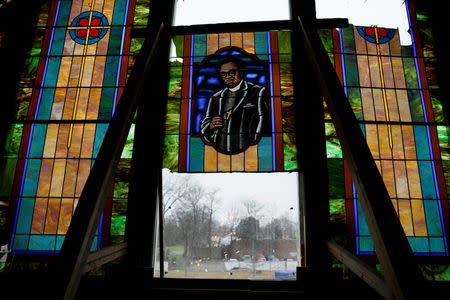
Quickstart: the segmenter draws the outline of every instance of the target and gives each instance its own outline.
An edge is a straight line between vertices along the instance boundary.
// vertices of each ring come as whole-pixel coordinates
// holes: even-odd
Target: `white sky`
[[[289,7],[289,0],[283,0],[177,0],[174,22],[174,25],[206,24],[248,21],[281,20],[290,18]],[[335,18],[337,17],[348,18],[350,23],[355,25],[366,26],[376,25],[391,28],[399,28],[402,44],[406,45],[411,43],[408,32],[408,24],[404,0],[316,0],[317,18]]]
[[[283,215],[287,213],[293,216],[297,213],[297,173],[268,174],[223,173],[219,174],[192,174],[206,187],[221,187],[220,194],[223,218],[231,207],[241,206],[242,199],[252,198],[257,199],[265,203],[265,210],[263,214],[267,220],[262,219],[261,222],[266,223],[272,217]],[[290,19],[289,0],[177,0],[174,21],[174,25],[184,25],[222,23],[249,21],[278,20]],[[399,28],[402,45],[407,45],[411,43],[410,37],[408,33],[408,23],[405,6],[402,0],[316,0],[317,18],[348,18],[351,24],[363,26],[371,26],[376,25],[391,28]],[[294,206],[294,210],[289,209]]]

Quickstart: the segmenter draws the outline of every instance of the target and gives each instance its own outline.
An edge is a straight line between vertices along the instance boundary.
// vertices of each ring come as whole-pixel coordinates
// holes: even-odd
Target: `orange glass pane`
[[[57,232],[58,221],[59,217],[60,205],[61,199],[59,198],[50,198],[48,204],[46,219],[44,234],[56,234]]]
[[[31,229],[31,234],[43,234],[44,232],[45,221],[47,209],[48,202],[48,198],[41,198],[37,197],[35,201],[35,205],[33,215],[33,219]]]
[[[207,172],[217,172],[218,159],[217,155],[217,151],[211,146],[205,145],[204,150],[204,171]]]
[[[398,202],[398,214],[402,225],[406,235],[408,236],[412,236],[414,235],[411,210],[410,202],[409,200],[405,200],[399,199]]]

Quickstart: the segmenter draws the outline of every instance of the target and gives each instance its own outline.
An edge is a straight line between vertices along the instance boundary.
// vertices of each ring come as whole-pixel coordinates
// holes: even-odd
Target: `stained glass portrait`
[[[183,66],[174,65],[171,69],[171,82],[169,86],[169,93],[164,156],[164,167],[180,172],[249,172],[292,171],[297,170],[296,148],[294,134],[293,99],[291,61],[290,32],[286,31],[276,32],[253,32],[188,35],[173,38]]]
[[[243,49],[235,48],[220,49],[216,54],[205,59],[194,74],[196,81],[195,101],[197,110],[194,110],[195,133],[200,128],[201,137],[204,143],[212,146],[221,153],[230,154],[242,152],[251,145],[257,144],[264,133],[269,134],[270,119],[266,87],[266,78],[264,65],[257,64],[257,58],[250,57]],[[205,111],[204,100],[209,98]],[[214,92],[211,96],[210,90]],[[200,124],[197,122],[201,119]]]

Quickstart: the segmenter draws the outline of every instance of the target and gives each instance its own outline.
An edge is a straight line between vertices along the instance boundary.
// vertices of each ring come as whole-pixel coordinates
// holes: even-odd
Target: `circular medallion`
[[[379,27],[367,27],[357,26],[357,29],[360,35],[366,40],[372,43],[376,43],[377,42],[377,38],[376,33],[378,36],[378,43],[381,44],[385,43],[391,40],[393,37],[395,33],[395,29],[390,29]],[[374,31],[377,30],[376,32]]]
[[[73,19],[70,26],[69,32],[71,37],[76,43],[84,45],[89,45],[97,42],[104,37],[108,30],[109,25],[106,17],[102,13],[95,11],[86,11],[81,14]]]

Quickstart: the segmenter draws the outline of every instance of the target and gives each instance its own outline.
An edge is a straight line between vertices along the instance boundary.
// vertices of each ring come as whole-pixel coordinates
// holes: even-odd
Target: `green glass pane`
[[[166,135],[164,138],[163,164],[163,168],[165,168],[169,169],[173,172],[177,172],[178,170],[178,158],[179,140],[179,136],[177,135]]]
[[[333,124],[329,122],[326,122],[325,125],[326,143],[327,153],[327,157],[330,158],[342,158],[342,148],[341,150],[339,139],[338,139],[336,131]]]
[[[447,195],[450,195],[450,160],[444,160],[442,161],[444,173],[446,185],[447,193]]]
[[[145,39],[143,38],[132,38],[131,40],[130,47],[129,52],[130,50],[130,54],[135,55],[139,52],[143,45]]]
[[[146,0],[136,0],[136,3],[134,15],[134,19],[133,24],[136,26],[146,26],[148,22],[149,12],[150,1]]]
[[[121,155],[121,158],[132,158],[133,149],[134,141],[135,128],[135,124],[132,124],[129,131],[126,142]]]
[[[416,89],[408,90],[407,89],[407,93],[410,109],[412,121],[417,122],[423,122],[424,118],[422,102],[420,91]]]
[[[184,52],[184,36],[173,36],[172,39],[174,45],[176,50],[176,56],[179,58],[183,58]]]
[[[414,58],[406,57],[402,57],[403,64],[406,83],[406,85],[408,89],[418,89],[419,85],[418,86],[417,76],[417,72]]]
[[[430,89],[429,91],[431,99],[432,108],[435,121],[436,122],[441,123],[445,122],[445,118],[443,102],[441,96],[439,92],[439,89]]]
[[[280,55],[280,62],[290,62],[292,61],[292,57],[290,54],[292,53],[291,38],[291,32],[287,31],[280,31],[277,33],[278,39],[278,50],[280,54],[289,54],[287,55]]]
[[[291,171],[298,170],[297,153],[296,143],[295,138],[295,134],[293,133],[283,133],[284,153],[284,167],[285,171]]]
[[[168,134],[178,134],[179,130],[180,122],[180,101],[177,97],[177,99],[172,98],[168,98],[167,105],[166,119],[165,126],[165,133]]]
[[[442,160],[450,160],[450,146],[449,141],[450,127],[448,126],[436,126],[438,137],[440,147],[441,157]]]
[[[12,124],[10,127],[8,135],[6,141],[4,151],[4,155],[7,157],[18,157],[18,155],[21,139],[22,138],[23,124]]]
[[[128,198],[129,184],[130,173],[131,165],[131,159],[124,159],[122,158],[119,162],[117,169],[114,176],[114,198]]]
[[[22,120],[26,119],[30,102],[32,94],[32,88],[22,87],[18,89],[16,96],[16,119],[18,120]]]
[[[283,132],[294,132],[295,130],[295,118],[294,103],[294,99],[291,97],[283,97],[282,104],[282,118]]]
[[[113,213],[111,217],[111,227],[110,229],[111,235],[123,235],[125,234],[125,230],[126,216],[123,216]]]
[[[177,61],[171,61],[169,70],[170,74],[168,92],[168,96],[174,98],[180,98],[181,96],[182,80],[182,63]]]
[[[349,88],[347,89],[348,95],[348,99],[351,106],[355,115],[358,120],[362,120],[364,119],[362,110],[361,95],[360,88]]]
[[[323,44],[326,51],[330,53],[334,51],[333,42],[332,29],[319,29],[318,32],[320,38]]]
[[[11,194],[12,189],[13,185],[17,162],[17,158],[4,158],[0,160],[2,167],[0,170],[0,197],[3,197],[8,198]],[[3,207],[5,206],[0,206]],[[5,227],[0,227],[3,228]]]
[[[345,198],[345,183],[344,178],[343,161],[344,160],[340,159],[331,158],[327,159],[327,163],[329,179],[329,197],[336,199]]]
[[[280,73],[281,95],[284,96],[292,96],[293,94],[293,79],[292,68],[291,64],[282,63],[281,65],[280,63]]]
[[[333,240],[340,244],[342,246],[347,247],[347,229],[346,220],[345,199],[330,199],[329,203],[330,207],[330,218],[331,226],[330,230],[331,230],[330,234],[333,236]]]

